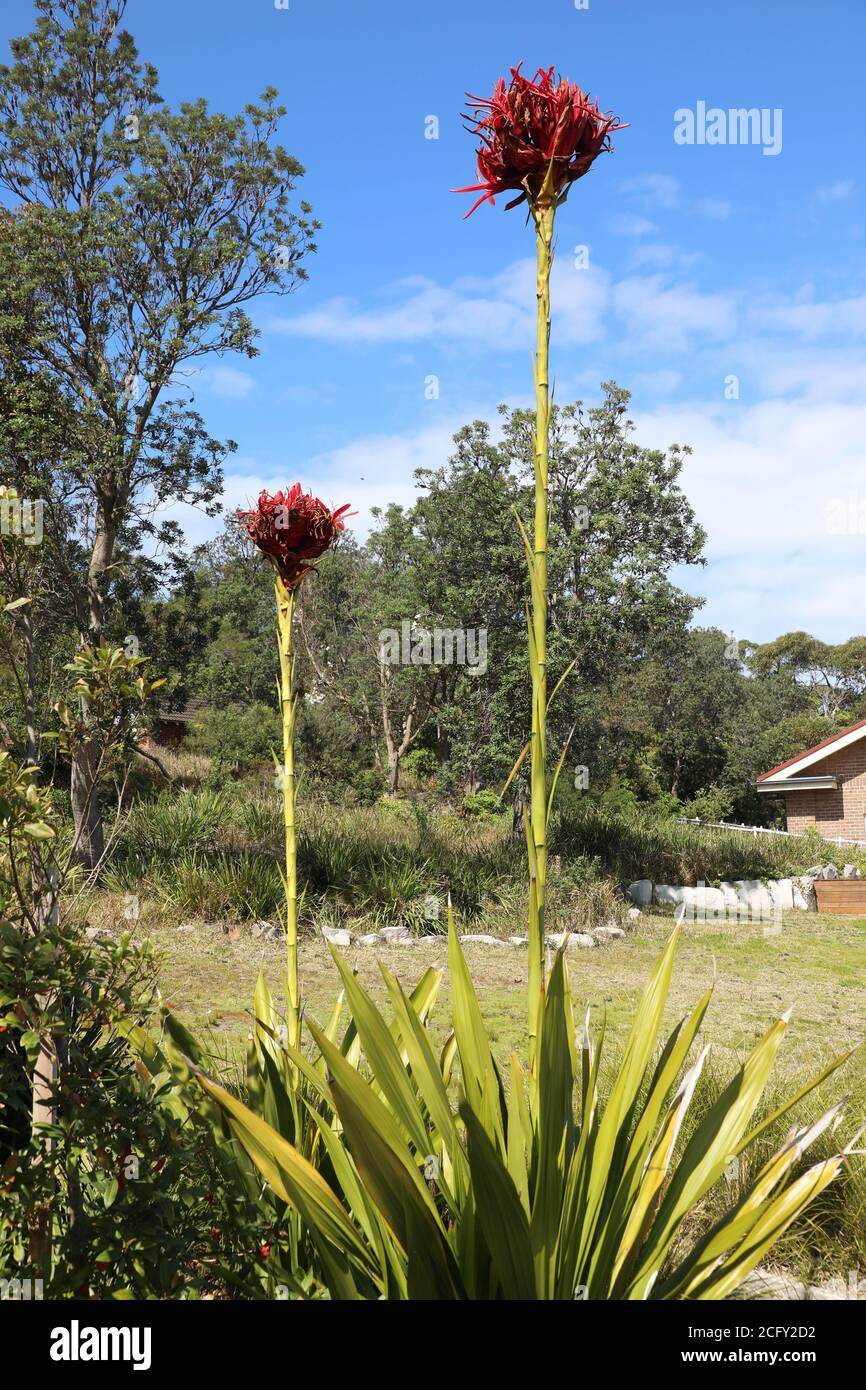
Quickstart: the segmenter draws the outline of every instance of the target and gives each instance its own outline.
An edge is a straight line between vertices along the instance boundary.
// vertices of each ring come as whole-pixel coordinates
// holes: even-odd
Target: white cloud
[[[506,351],[531,341],[535,316],[535,263],[529,258],[515,262],[490,279],[463,277],[444,287],[422,276],[400,281],[389,290],[395,301],[384,307],[367,308],[348,298],[334,298],[305,313],[271,323],[275,331],[347,345],[407,344],[430,339],[453,343],[474,343],[488,350]],[[608,300],[607,273],[592,268],[578,270],[562,248],[554,268],[553,300],[566,342],[590,342],[599,335],[601,314]]]
[[[866,331],[866,295],[831,301],[817,301],[803,298],[798,302],[757,304],[754,308],[751,316],[756,326],[797,334],[806,341],[828,336],[838,337],[842,335],[862,336]]]
[[[732,215],[733,205],[729,200],[721,198],[707,198],[698,200],[696,204],[696,210],[702,215],[714,220],[726,220]]]
[[[687,270],[699,263],[703,258],[701,252],[687,252],[675,245],[653,242],[640,245],[634,248],[629,258],[629,266],[633,269],[647,268],[658,269],[672,269]]]
[[[645,207],[670,209],[677,206],[680,195],[680,186],[678,180],[670,175],[647,172],[627,181],[622,186],[622,192],[636,197]]]
[[[703,342],[728,338],[734,332],[737,316],[735,300],[730,295],[702,293],[693,286],[672,283],[668,277],[656,275],[647,277],[630,277],[617,284],[613,293],[613,305],[625,322],[629,339],[639,334],[645,347],[663,347],[671,351],[685,351],[696,336]]]
[[[611,220],[611,228],[615,234],[628,237],[640,237],[655,233],[659,230],[656,224],[644,217],[640,216],[618,215]]]
[[[222,364],[218,364],[201,369],[198,377],[201,387],[210,393],[226,399],[246,399],[255,388],[256,383],[252,375],[236,368]]]
[[[680,183],[674,176],[657,173],[645,173],[625,182],[622,186],[623,193],[634,199],[647,211],[670,211],[678,209],[695,212],[704,217],[715,220],[726,220],[733,214],[733,205],[728,199],[716,196],[693,199],[684,194]]]
[[[819,189],[817,195],[819,202],[828,203],[842,201],[849,198],[855,187],[853,180],[841,179]]]
[[[684,379],[682,373],[670,368],[660,368],[654,371],[639,372],[630,378],[630,385],[635,391],[656,396],[669,396],[675,393],[682,384]]]
[[[695,404],[660,409],[637,417],[637,440],[652,447],[665,447],[672,442],[689,443],[694,451],[683,467],[682,485],[708,535],[709,569],[696,579],[691,573],[682,580],[710,597],[701,618],[762,641],[787,629],[812,627],[827,640],[838,640],[864,630],[861,596],[866,586],[866,555],[862,536],[833,534],[831,504],[850,495],[853,482],[866,479],[866,406],[860,403],[768,400],[749,408],[736,402]]]

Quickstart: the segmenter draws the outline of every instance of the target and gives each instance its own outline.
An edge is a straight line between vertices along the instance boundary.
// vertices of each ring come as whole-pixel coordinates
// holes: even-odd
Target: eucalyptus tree
[[[12,338],[27,319],[26,362],[67,405],[70,427],[56,453],[42,461],[53,488],[73,510],[87,557],[75,604],[81,639],[96,647],[110,628],[122,537],[131,535],[144,544],[172,538],[158,514],[166,505],[181,500],[217,511],[223,459],[235,445],[214,440],[192,402],[191,384],[203,360],[214,354],[255,355],[257,333],[247,309],[260,295],[291,292],[304,277],[316,227],[308,203],[292,198],[304,169],[277,140],[278,124],[285,113],[272,87],[234,116],[212,112],[201,98],[172,109],[160,98],[156,68],[139,60],[134,40],[121,26],[127,0],[36,0],[36,30],[11,42],[12,63],[0,67],[0,188],[12,213],[7,234],[0,238],[0,280],[14,280],[17,293],[0,301],[0,337]],[[84,743],[73,767],[72,795],[83,859],[92,865],[102,854],[102,828],[93,769]]]

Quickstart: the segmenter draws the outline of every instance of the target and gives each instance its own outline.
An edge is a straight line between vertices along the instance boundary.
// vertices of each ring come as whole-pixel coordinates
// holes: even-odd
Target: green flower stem
[[[554,201],[537,202],[533,208],[536,231],[537,271],[537,351],[535,364],[536,416],[534,455],[535,489],[535,511],[533,545],[530,557],[532,606],[529,630],[532,689],[531,774],[530,814],[528,827],[531,886],[529,932],[529,1051],[531,1091],[535,1089],[540,1029],[544,995],[544,929],[547,850],[546,725],[547,701],[547,552],[548,530],[548,468],[550,393],[549,384],[550,278],[553,256]]]
[[[295,590],[287,590],[278,574],[275,580],[279,635],[280,674],[279,691],[283,738],[282,786],[284,810],[286,916],[285,923],[287,950],[287,1038],[291,1046],[298,1047],[300,1038],[300,1008],[298,962],[297,850],[296,795],[294,758],[294,737],[296,713],[296,698],[294,690],[294,658],[292,642]]]

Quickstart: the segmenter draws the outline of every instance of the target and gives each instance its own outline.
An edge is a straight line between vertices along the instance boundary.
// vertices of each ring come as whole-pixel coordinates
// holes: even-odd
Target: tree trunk
[[[388,785],[389,795],[396,795],[398,790],[399,781],[400,753],[397,748],[393,747],[388,749]]]
[[[56,1121],[56,1089],[59,1071],[58,1040],[50,1034],[42,1034],[33,1074],[31,1102],[31,1131],[41,1148],[40,1164],[51,1164],[54,1145],[52,1138],[37,1130],[39,1124],[53,1125]],[[59,918],[59,900],[56,876],[50,869],[46,873],[40,854],[36,851],[33,868],[33,883],[37,929],[43,930],[57,925]],[[52,1222],[51,1207],[39,1207],[34,1210],[29,1230],[29,1258],[38,1278],[45,1278],[50,1274]],[[45,995],[36,1001],[43,1009],[49,1001]]]
[[[444,728],[441,724],[437,722],[436,731],[436,742],[437,760],[440,767],[444,767],[450,758],[450,741]]]
[[[25,706],[26,756],[27,762],[32,765],[36,764],[39,751],[36,724],[36,668],[35,645],[32,615],[25,606],[22,616],[21,625],[25,662]]]
[[[73,753],[71,780],[71,798],[76,840],[76,858],[83,867],[91,871],[100,863],[104,849],[102,810],[97,790],[98,754],[92,744],[86,744]],[[113,501],[100,501],[97,509],[96,528],[88,571],[88,629],[84,639],[96,647],[101,641],[105,615],[105,576],[113,561],[116,538]],[[82,715],[87,722],[87,703],[82,700]]]
[[[104,839],[101,807],[96,789],[95,760],[92,745],[87,744],[75,751],[72,761],[71,786],[71,798],[76,840],[76,858],[81,865],[90,871],[96,868],[102,859],[104,848]]]

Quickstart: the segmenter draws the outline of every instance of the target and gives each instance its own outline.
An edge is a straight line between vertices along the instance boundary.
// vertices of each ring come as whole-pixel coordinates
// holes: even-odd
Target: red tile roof
[[[821,742],[789,759],[759,776],[756,781],[763,781],[804,759],[809,755],[823,748],[827,748],[829,757],[831,746],[847,735],[858,729],[862,729],[866,736],[866,718],[832,735]]]

